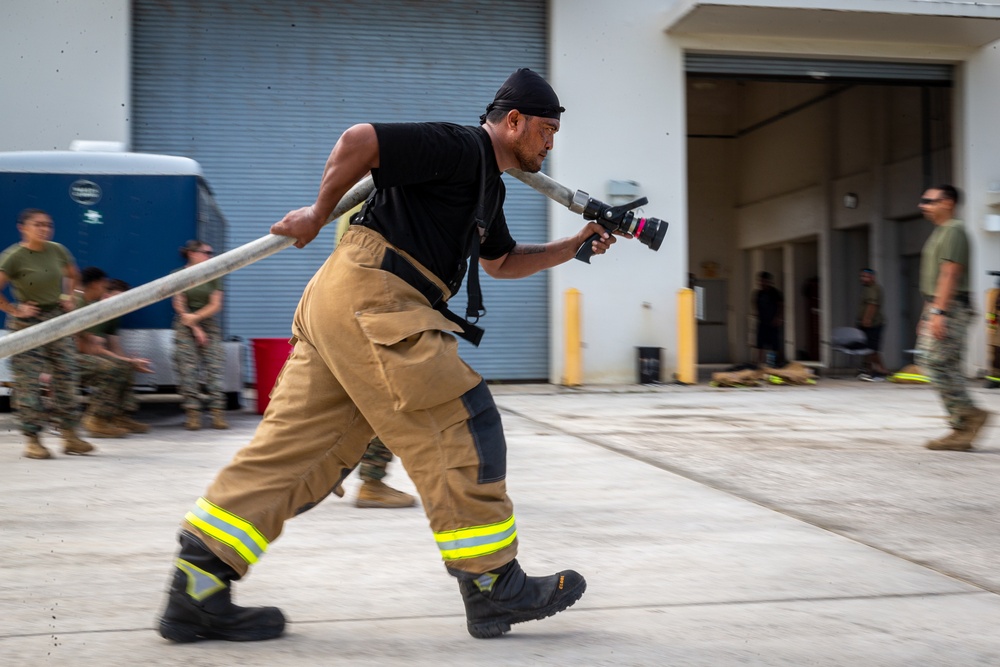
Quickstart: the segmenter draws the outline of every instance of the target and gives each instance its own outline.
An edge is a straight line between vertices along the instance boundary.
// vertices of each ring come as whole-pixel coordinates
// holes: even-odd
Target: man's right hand
[[[271,226],[270,233],[277,235],[288,236],[295,238],[297,243],[293,244],[298,248],[302,248],[315,238],[326,221],[319,218],[312,205],[288,212],[283,219]]]

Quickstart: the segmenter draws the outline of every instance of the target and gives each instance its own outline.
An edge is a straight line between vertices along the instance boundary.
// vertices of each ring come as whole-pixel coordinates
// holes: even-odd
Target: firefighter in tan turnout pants
[[[571,569],[544,577],[528,577],[518,565],[515,515],[505,487],[506,447],[499,413],[484,380],[458,357],[454,333],[474,340],[482,331],[445,309],[444,300],[459,289],[470,257],[470,312],[480,312],[477,263],[495,278],[520,278],[568,261],[594,233],[593,251],[603,255],[614,240],[598,223],[588,223],[574,236],[539,245],[519,245],[511,237],[503,214],[504,188],[500,174],[509,167],[537,173],[553,143],[563,110],[553,89],[536,73],[522,68],[507,78],[476,128],[441,123],[356,125],[340,136],[326,164],[316,203],[289,213],[270,231],[295,238],[297,248],[310,243],[346,191],[370,170],[376,188],[357,221],[305,289],[292,323],[294,348],[275,385],[269,405],[255,435],[186,514],[168,602],[160,622],[160,634],[173,641],[267,639],[281,635],[286,620],[277,607],[242,608],[231,602],[231,583],[247,573],[279,535],[286,520],[318,504],[357,465],[375,432],[400,458],[419,493],[446,568],[459,581],[470,634],[480,638],[501,636],[513,623],[544,618],[571,606],[585,591],[585,580]]]

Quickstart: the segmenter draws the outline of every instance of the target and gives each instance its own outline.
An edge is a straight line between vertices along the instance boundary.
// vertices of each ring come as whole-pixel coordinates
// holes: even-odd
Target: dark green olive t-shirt
[[[189,312],[195,312],[208,304],[212,293],[223,290],[223,282],[221,277],[191,288],[183,293],[186,298]],[[182,267],[170,272],[173,273],[187,267]]]
[[[968,237],[964,225],[961,220],[953,219],[942,225],[937,225],[923,247],[921,258],[920,289],[925,297],[934,297],[940,272],[941,262],[948,261],[959,264],[964,268],[955,289],[958,293],[969,291],[969,269],[970,253]]]
[[[32,302],[43,308],[58,305],[63,289],[63,279],[66,267],[73,265],[73,260],[68,250],[60,244],[53,242],[45,242],[41,251],[33,251],[18,243],[7,248],[0,256],[0,270],[7,275],[16,298],[20,303]]]

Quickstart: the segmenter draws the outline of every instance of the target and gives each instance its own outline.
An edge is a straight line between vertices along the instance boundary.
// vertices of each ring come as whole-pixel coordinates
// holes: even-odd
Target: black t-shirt
[[[505,190],[489,136],[484,129],[445,123],[373,123],[379,143],[379,168],[372,171],[376,191],[365,215],[360,217],[358,223],[376,230],[395,246],[407,252],[446,283],[460,284],[471,245],[481,173],[479,142],[483,146],[486,158],[484,216],[488,226],[488,235],[481,241],[480,256],[486,259],[496,259],[509,252],[516,245],[507,226],[503,211]]]
[[[756,297],[756,304],[758,320],[763,325],[768,327],[773,326],[773,321],[781,312],[783,305],[783,296],[781,292],[773,286],[769,286],[762,289],[758,290]]]

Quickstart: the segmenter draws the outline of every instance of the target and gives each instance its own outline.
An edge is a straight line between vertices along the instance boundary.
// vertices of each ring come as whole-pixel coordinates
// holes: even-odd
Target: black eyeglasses
[[[200,249],[195,252],[198,252],[204,254],[208,256],[213,256],[215,251],[211,250]]]
[[[937,203],[944,201],[944,198],[920,198],[919,203],[922,205]]]

